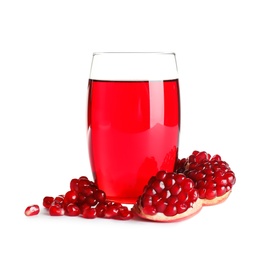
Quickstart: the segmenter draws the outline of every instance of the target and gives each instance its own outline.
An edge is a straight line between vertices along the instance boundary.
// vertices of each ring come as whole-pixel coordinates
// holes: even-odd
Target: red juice
[[[88,107],[88,138],[90,162],[94,179],[100,189],[105,191],[108,199],[123,203],[134,203],[143,190],[150,177],[154,175],[160,170],[173,171],[174,166],[178,151],[178,147],[180,126],[180,97],[178,80],[154,81],[113,81],[89,80]]]

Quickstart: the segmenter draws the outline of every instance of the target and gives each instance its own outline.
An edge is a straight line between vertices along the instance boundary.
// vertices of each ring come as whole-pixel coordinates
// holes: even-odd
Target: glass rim
[[[93,56],[97,55],[116,54],[147,54],[164,55],[172,55],[176,56],[176,53],[174,52],[164,52],[148,51],[144,51],[146,52],[141,51],[137,52],[138,51],[125,51],[127,52],[121,51],[110,51],[108,52],[93,52]]]
[[[174,52],[150,52],[95,52],[93,53],[89,79],[109,80],[167,80],[174,79],[178,78],[176,56]]]

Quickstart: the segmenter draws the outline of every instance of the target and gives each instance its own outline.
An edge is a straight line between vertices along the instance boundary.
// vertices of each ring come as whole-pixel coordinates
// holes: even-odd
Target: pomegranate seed
[[[90,186],[90,181],[87,179],[80,179],[78,183],[78,188],[81,193],[86,188]]]
[[[50,196],[47,196],[43,198],[43,205],[46,209],[50,209],[49,208],[52,204],[54,200],[54,198]]]
[[[178,202],[177,204],[176,202],[176,207],[178,214],[184,213],[188,208],[188,205],[186,203],[182,203]]]
[[[96,218],[96,208],[85,208],[82,215],[84,219],[85,218],[91,219]]]
[[[188,193],[183,189],[178,195],[178,200],[181,204],[182,203],[186,202],[189,198],[189,193]]]
[[[79,179],[80,180],[88,180],[88,177],[84,176],[80,176]]]
[[[142,205],[143,207],[152,206],[153,202],[153,196],[149,195],[147,195],[146,193],[142,196],[141,203],[142,201]]]
[[[96,190],[94,193],[94,198],[99,202],[105,202],[106,198],[106,195],[104,191],[100,190]]]
[[[105,218],[115,218],[117,216],[119,209],[118,205],[111,204],[113,205],[108,205],[105,211]]]
[[[117,219],[124,220],[128,220],[133,218],[133,214],[132,211],[127,208],[128,207],[123,206],[119,208],[118,215]]]
[[[49,214],[52,216],[63,216],[65,214],[65,210],[59,205],[55,204],[52,204],[49,209]]]
[[[64,202],[65,204],[76,203],[78,198],[78,193],[75,191],[71,191],[71,190],[67,192],[66,193],[64,198]]]
[[[96,213],[97,217],[103,218],[105,217],[105,213],[107,206],[103,203],[99,203],[96,207]]]
[[[78,184],[79,180],[75,178],[71,180],[70,184],[70,188],[73,192],[74,191],[78,192],[79,191]]]
[[[160,194],[155,194],[152,198],[152,205],[156,205],[161,199],[161,198]]]
[[[180,188],[179,184],[175,183],[170,189],[170,192],[173,196],[177,196],[181,191],[181,186]]]
[[[175,181],[171,176],[166,176],[164,183],[165,184],[165,188],[166,188],[168,189],[174,185]]]
[[[159,180],[164,180],[167,174],[166,171],[160,171],[156,174],[156,178]]]
[[[83,193],[79,192],[78,195],[78,199],[77,203],[80,205],[85,204],[86,200],[86,197]]]
[[[26,216],[34,216],[38,214],[39,214],[40,210],[39,206],[35,204],[34,205],[28,206],[25,210],[25,212],[24,212]]]
[[[217,196],[221,196],[225,194],[227,192],[227,188],[223,186],[219,187],[216,188],[217,194]]]
[[[91,196],[86,197],[85,202],[91,206],[95,206],[97,203],[97,201],[95,197],[93,196],[95,195],[91,195]]]
[[[156,194],[156,192],[152,187],[146,186],[144,190],[144,192],[147,196],[148,195],[152,196]]]
[[[143,206],[143,210],[144,214],[151,215],[155,215],[157,213],[156,208],[155,206],[151,205],[152,206],[149,205],[144,207]]]
[[[80,214],[80,208],[76,205],[72,203],[71,203],[67,205],[66,210],[66,214],[69,216],[79,216]]]
[[[156,205],[156,211],[158,212],[162,212],[162,214],[165,210],[168,204],[167,202],[162,199],[158,201]]]
[[[176,205],[172,204],[168,204],[164,211],[164,214],[167,216],[175,216],[177,214],[177,210]]]
[[[56,197],[55,198],[52,204],[54,204],[60,207],[63,207],[64,203],[64,196],[62,195],[60,195]]]

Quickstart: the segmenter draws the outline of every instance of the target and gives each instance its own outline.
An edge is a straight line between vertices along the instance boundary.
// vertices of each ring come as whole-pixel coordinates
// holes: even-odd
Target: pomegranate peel
[[[166,216],[165,214],[161,213],[157,213],[153,215],[149,215],[144,213],[143,208],[139,206],[136,203],[133,207],[133,210],[134,214],[141,218],[146,219],[151,221],[160,222],[176,222],[188,219],[194,216],[198,213],[199,213],[202,208],[203,204],[203,200],[198,199],[193,205],[192,207],[188,208],[186,212],[179,214],[174,215],[176,216]]]
[[[216,205],[222,203],[227,200],[227,199],[231,193],[231,190],[225,193],[225,194],[221,196],[217,196],[217,197],[211,200],[205,199],[202,200],[202,205],[205,206],[211,206]]]

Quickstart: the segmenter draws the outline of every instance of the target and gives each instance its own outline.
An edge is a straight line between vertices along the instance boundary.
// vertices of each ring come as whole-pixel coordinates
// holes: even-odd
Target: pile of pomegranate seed
[[[127,220],[133,218],[133,214],[131,210],[127,207],[119,203],[113,202],[106,200],[106,196],[105,192],[101,190],[96,186],[94,182],[90,181],[86,176],[82,176],[77,179],[72,179],[70,183],[70,190],[65,193],[65,195],[59,195],[55,197],[47,196],[43,198],[43,205],[48,211],[51,216],[80,216],[84,218],[92,219],[97,217],[102,218],[106,218],[122,220]],[[25,214],[30,217],[39,213],[39,206],[35,205],[27,207]],[[38,211],[35,210],[36,206],[38,207]]]

